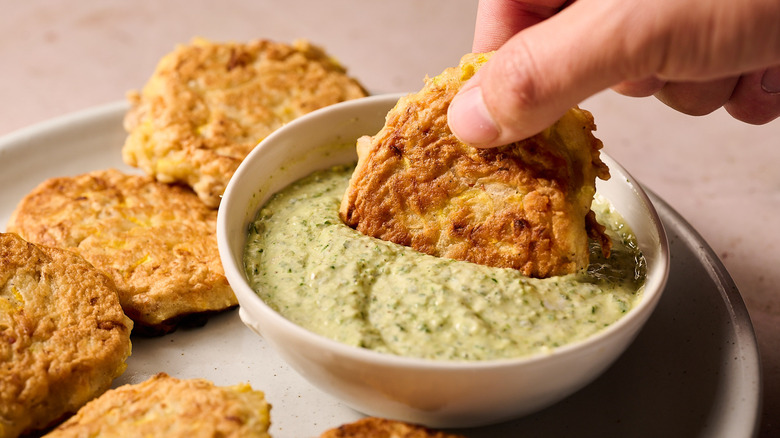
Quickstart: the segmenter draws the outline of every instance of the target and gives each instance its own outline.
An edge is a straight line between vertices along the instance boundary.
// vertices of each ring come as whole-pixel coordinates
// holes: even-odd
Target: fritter
[[[545,277],[571,273],[588,266],[588,232],[603,244],[602,249],[608,254],[609,242],[590,209],[595,190],[595,178],[609,179],[609,170],[600,158],[601,141],[594,137],[595,124],[590,113],[575,106],[559,120],[539,134],[519,142],[491,149],[475,148],[460,142],[448,128],[447,110],[451,100],[465,82],[490,58],[491,54],[467,54],[457,67],[449,68],[436,77],[428,78],[420,92],[403,97],[387,115],[385,126],[375,135],[361,137],[357,143],[358,163],[342,201],[340,215],[344,222],[364,234],[410,247],[427,254],[522,271],[526,276]]]
[[[70,177],[52,178],[42,183],[20,201],[9,222],[8,229],[35,243],[73,250],[110,276],[117,285],[120,301],[126,314],[136,322],[136,332],[143,334],[161,334],[169,332],[179,325],[209,313],[217,312],[236,306],[237,301],[227,281],[219,258],[216,237],[217,210],[207,208],[188,187],[160,183],[147,176],[125,174],[113,168]]]
[[[435,430],[422,426],[399,421],[375,417],[367,417],[352,423],[346,424],[329,430],[323,433],[319,438],[464,438],[459,435],[455,435]]]
[[[320,48],[303,40],[290,45],[264,40],[241,43],[234,42],[216,43],[196,38],[188,45],[181,45],[161,59],[155,71],[141,92],[134,91],[127,94],[132,106],[125,119],[125,127],[129,134],[123,149],[123,160],[165,183],[180,182],[189,185],[208,206],[217,207],[228,181],[247,154],[263,139],[282,125],[304,114],[331,104],[366,96],[366,92],[356,80],[348,76],[342,66]]]
[[[0,437],[11,437],[45,428],[64,417],[75,412],[83,405],[109,388],[113,379],[124,372],[131,347],[130,335],[133,324],[122,311],[115,286],[111,279],[73,252],[31,244],[15,234],[0,233]]]
[[[169,438],[226,437],[267,438],[270,421],[270,407],[261,391],[253,390],[249,384],[220,387],[205,379],[178,379],[161,373],[140,384],[126,385],[110,390],[85,406],[75,415],[48,434],[47,438],[68,437],[164,437]]]

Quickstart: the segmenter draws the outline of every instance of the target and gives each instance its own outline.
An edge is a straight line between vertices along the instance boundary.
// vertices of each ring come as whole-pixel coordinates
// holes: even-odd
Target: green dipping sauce
[[[292,322],[316,333],[346,344],[400,356],[446,360],[471,361],[519,357],[548,352],[557,347],[585,339],[617,321],[641,300],[646,274],[645,261],[628,226],[608,202],[597,196],[592,207],[613,242],[611,258],[605,260],[597,244],[591,242],[589,268],[583,272],[544,279],[529,278],[512,269],[495,268],[427,255],[410,248],[363,235],[344,224],[338,216],[338,208],[355,166],[339,166],[328,170],[316,172],[275,194],[260,211],[250,228],[244,256],[245,269],[251,286],[267,304]]]

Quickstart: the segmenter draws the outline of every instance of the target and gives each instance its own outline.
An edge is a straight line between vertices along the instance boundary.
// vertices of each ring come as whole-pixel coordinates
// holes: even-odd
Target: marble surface
[[[178,44],[198,35],[215,40],[246,40],[259,37],[287,41],[305,37],[325,47],[373,92],[413,91],[419,88],[425,75],[435,75],[470,49],[476,2],[471,0],[377,1],[358,2],[342,0],[315,2],[300,0],[272,1],[226,0],[218,2],[201,0],[72,1],[34,0],[19,2],[3,0],[0,24],[0,135],[67,113],[123,99],[125,91],[143,86],[159,58]],[[764,412],[759,436],[780,435],[780,290],[780,231],[774,228],[780,215],[780,119],[760,127],[733,121],[722,109],[705,117],[690,117],[675,112],[653,99],[632,99],[606,91],[581,104],[594,113],[606,151],[689,221],[716,252],[736,282],[751,315],[761,351],[764,382]]]

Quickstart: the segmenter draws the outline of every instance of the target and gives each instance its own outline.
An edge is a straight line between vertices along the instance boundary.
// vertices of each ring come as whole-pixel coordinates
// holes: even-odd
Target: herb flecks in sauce
[[[587,338],[618,320],[640,300],[645,278],[644,260],[630,231],[607,201],[597,198],[593,208],[601,222],[606,224],[614,244],[611,258],[603,259],[599,246],[591,245],[591,263],[586,272],[545,279],[526,278],[516,270],[495,268],[426,255],[406,247],[365,236],[343,224],[338,215],[339,204],[353,170],[353,166],[340,166],[326,171],[317,172],[293,184],[274,196],[261,210],[251,227],[245,253],[245,269],[252,286],[266,303],[290,320],[314,332],[347,344],[402,356],[451,360],[481,360],[523,356],[548,351],[553,348]]]

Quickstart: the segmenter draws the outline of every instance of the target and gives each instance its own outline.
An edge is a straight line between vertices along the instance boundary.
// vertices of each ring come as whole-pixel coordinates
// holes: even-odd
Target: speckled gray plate
[[[756,338],[742,298],[722,264],[701,237],[665,201],[650,195],[665,225],[671,247],[671,270],[665,294],[642,332],[621,358],[598,380],[560,403],[528,417],[490,427],[458,431],[470,437],[565,437],[745,437],[755,435],[760,414],[761,377]],[[114,385],[139,382],[160,371],[182,378],[204,377],[222,386],[246,381],[265,392],[272,405],[272,433],[274,437],[316,437],[326,429],[361,418],[359,414],[311,386],[297,374],[240,321],[235,311],[212,318],[205,327],[177,331],[161,338],[135,338],[127,372]],[[4,227],[18,200],[46,178],[80,173],[111,167],[138,173],[122,163],[120,150],[125,136],[121,121],[127,106],[122,101],[59,118],[10,134],[0,140],[0,230]]]

